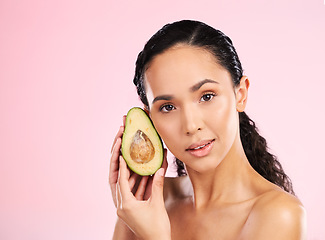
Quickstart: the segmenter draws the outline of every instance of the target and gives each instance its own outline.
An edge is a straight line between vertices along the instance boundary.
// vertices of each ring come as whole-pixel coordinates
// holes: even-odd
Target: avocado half
[[[163,161],[163,145],[161,139],[153,125],[151,120],[144,110],[138,107],[134,107],[128,111],[126,118],[125,125],[124,134],[123,132],[121,151],[124,159],[131,170],[139,175],[146,176],[154,174],[161,166]]]

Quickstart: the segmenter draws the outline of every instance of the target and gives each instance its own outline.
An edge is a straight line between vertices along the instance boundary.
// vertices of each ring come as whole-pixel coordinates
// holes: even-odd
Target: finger
[[[135,194],[137,190],[141,180],[141,176],[135,173],[133,173],[129,180],[129,182],[130,188],[132,193]]]
[[[124,115],[123,118],[123,126],[125,126],[126,119],[126,115]]]
[[[132,198],[134,197],[132,193],[131,192],[128,181],[130,176],[130,172],[128,168],[127,167],[126,163],[122,156],[120,156],[119,175],[118,184],[119,182],[119,187],[122,199],[123,199],[124,202],[124,199]]]
[[[144,200],[148,200],[151,196],[152,190],[153,177],[149,177],[146,188],[145,193],[143,198]],[[164,157],[163,162],[161,168],[165,169],[164,170],[164,173],[166,173],[168,165],[167,156],[167,149],[164,149]]]
[[[162,168],[160,168],[155,174],[153,180],[152,187],[151,200],[154,202],[160,203],[164,201],[163,198],[163,192],[164,178],[165,170]]]
[[[148,200],[151,196],[152,188],[153,176],[150,176],[148,180],[146,190],[144,196],[144,200]]]
[[[136,193],[135,194],[135,198],[138,200],[143,200],[144,195],[146,190],[148,179],[150,177],[146,176],[143,176],[141,180]]]
[[[116,141],[116,142],[113,149],[110,162],[109,177],[109,182],[110,184],[118,182],[117,181],[118,175],[119,163],[120,149],[119,151],[121,144],[121,138],[118,138]]]
[[[130,190],[131,188],[132,190],[135,185],[139,176],[140,175],[138,175],[134,173],[132,173],[128,181],[129,183]]]
[[[113,150],[116,143],[117,139],[122,138],[122,137],[124,130],[124,126],[120,126],[120,127],[115,137],[112,145],[111,152],[111,154]]]
[[[117,204],[116,203],[117,207],[117,208],[121,208],[121,196],[119,184],[117,182],[116,186],[116,190]]]

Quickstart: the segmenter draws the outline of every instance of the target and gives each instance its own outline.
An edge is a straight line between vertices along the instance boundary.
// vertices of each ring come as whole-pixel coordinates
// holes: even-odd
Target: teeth
[[[209,143],[206,144],[195,148],[192,150],[197,150],[202,148],[209,144]]]

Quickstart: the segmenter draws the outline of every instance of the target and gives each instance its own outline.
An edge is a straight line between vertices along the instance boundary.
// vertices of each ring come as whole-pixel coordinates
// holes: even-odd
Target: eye
[[[171,111],[175,109],[176,108],[172,105],[170,104],[166,104],[162,106],[161,105],[160,110],[161,112],[165,112],[166,113]]]
[[[212,93],[207,93],[205,94],[201,97],[200,102],[207,102],[211,101],[216,94]]]

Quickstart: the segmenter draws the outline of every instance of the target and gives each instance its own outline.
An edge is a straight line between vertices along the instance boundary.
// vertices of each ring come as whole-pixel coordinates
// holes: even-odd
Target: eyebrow
[[[154,99],[152,102],[152,104],[156,102],[157,101],[161,100],[165,100],[168,101],[173,99],[174,97],[171,95],[160,95],[162,96],[158,96],[155,98]]]
[[[204,84],[208,83],[212,83],[219,84],[219,82],[209,79],[205,79],[197,83],[191,87],[190,86],[190,91],[193,92],[194,92],[200,89]],[[173,99],[175,97],[172,95],[161,95],[156,97],[155,97],[153,101],[152,100],[152,104],[160,100],[162,100],[169,101]]]
[[[208,83],[212,83],[219,84],[219,82],[209,79],[205,79],[201,81],[192,86],[190,89],[191,92],[194,92],[200,89],[204,84]]]

